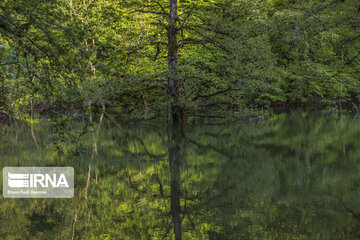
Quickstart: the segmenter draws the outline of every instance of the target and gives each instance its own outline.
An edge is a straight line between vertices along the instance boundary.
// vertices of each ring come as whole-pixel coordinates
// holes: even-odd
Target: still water
[[[0,166],[72,166],[75,170],[75,195],[73,199],[5,199],[0,196],[0,239],[127,239],[131,240],[146,239],[293,239],[360,239],[360,116],[347,114],[333,115],[318,112],[277,114],[266,120],[246,122],[213,122],[189,123],[184,130],[170,129],[165,122],[150,122],[130,124],[119,124],[105,119],[101,124],[85,127],[79,122],[54,126],[43,122],[34,124],[32,128],[27,124],[0,125]]]

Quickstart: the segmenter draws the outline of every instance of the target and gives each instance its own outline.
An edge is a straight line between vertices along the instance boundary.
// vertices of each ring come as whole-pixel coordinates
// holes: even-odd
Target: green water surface
[[[302,113],[277,114],[263,121],[190,122],[183,130],[171,129],[165,121],[138,122],[133,124],[120,124],[108,120],[86,127],[80,122],[54,126],[46,122],[34,123],[32,128],[27,124],[0,125],[0,168],[8,166],[72,166],[75,170],[75,195],[73,199],[5,199],[0,196],[0,239],[201,239],[223,240],[230,239],[360,239],[360,116],[347,114],[337,115],[316,112]]]

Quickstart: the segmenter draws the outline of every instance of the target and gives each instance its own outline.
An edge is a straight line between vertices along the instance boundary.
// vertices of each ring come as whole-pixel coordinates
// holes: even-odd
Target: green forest
[[[360,0],[0,0],[0,169],[0,239],[9,240],[153,240],[275,240],[356,240],[360,239],[360,13]],[[10,195],[17,189],[46,191],[49,187],[35,187],[31,181],[38,168],[67,168],[73,170],[72,185],[62,189],[69,195]],[[28,167],[34,172],[5,172]]]
[[[120,0],[58,0],[3,0],[0,7],[0,109],[2,118],[19,118],[28,119],[31,114],[35,117],[41,115],[89,116],[102,112],[122,118],[148,119],[171,113],[183,119],[190,117],[238,117],[277,107],[301,106],[310,104],[325,105],[338,110],[345,103],[357,110],[359,88],[360,56],[360,2],[355,0],[202,0],[154,0],[142,1]]]

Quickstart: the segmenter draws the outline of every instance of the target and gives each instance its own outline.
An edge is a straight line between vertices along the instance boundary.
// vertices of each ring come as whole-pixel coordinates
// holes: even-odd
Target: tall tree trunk
[[[168,90],[172,99],[172,119],[174,124],[178,124],[178,121],[183,121],[184,117],[184,113],[183,109],[179,106],[179,95],[180,97],[179,88],[180,84],[179,75],[177,64],[178,60],[178,44],[177,35],[179,30],[177,26],[177,0],[170,0],[170,10],[169,21],[167,29],[168,39],[168,68],[169,72],[168,83]]]

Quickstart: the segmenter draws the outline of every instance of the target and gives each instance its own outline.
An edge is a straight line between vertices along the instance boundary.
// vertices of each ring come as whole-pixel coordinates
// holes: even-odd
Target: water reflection
[[[184,152],[186,151],[184,143],[184,128],[180,122],[175,121],[171,127],[171,137],[169,147],[169,164],[171,175],[170,173],[171,179],[171,214],[173,219],[175,239],[178,240],[182,239],[181,226],[182,219],[180,215],[182,211],[180,202],[181,192],[181,175],[180,170],[183,159]]]
[[[163,123],[154,122],[124,126],[106,120],[83,134],[84,127],[79,123],[72,123],[71,128],[57,129],[43,123],[33,128],[36,144],[29,126],[1,126],[0,131],[0,158],[2,166],[74,166],[77,187],[74,199],[0,199],[0,239],[225,239],[360,239],[360,162],[358,158],[360,151],[360,128],[358,116],[345,115],[329,115],[317,113],[276,114],[270,119],[259,122],[200,123],[168,130]]]

